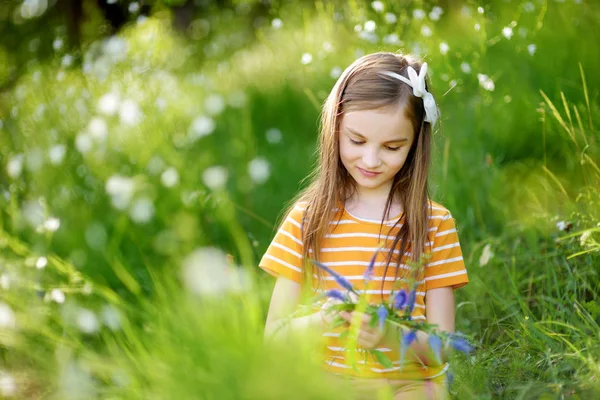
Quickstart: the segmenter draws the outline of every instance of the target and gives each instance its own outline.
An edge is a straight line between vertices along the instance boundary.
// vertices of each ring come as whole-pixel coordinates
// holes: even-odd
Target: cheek
[[[387,163],[390,168],[399,169],[403,166],[406,160],[408,153],[408,151],[403,150],[390,154],[390,155],[387,160]]]

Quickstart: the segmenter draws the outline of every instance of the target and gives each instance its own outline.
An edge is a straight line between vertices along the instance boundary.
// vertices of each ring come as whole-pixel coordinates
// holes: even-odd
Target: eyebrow
[[[366,137],[357,131],[349,127],[346,127],[347,130],[353,134],[359,137],[359,138],[366,139]],[[395,139],[384,142],[384,144],[394,143],[403,142],[407,142],[408,140],[408,138],[397,138],[399,139]]]

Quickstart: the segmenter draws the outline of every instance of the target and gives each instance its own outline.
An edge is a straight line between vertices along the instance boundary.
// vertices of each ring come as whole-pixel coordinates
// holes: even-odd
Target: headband
[[[426,90],[425,78],[427,71],[427,63],[423,63],[418,74],[416,72],[414,68],[410,66],[407,67],[408,78],[396,73],[388,71],[381,72],[383,74],[392,77],[401,81],[413,88],[413,95],[422,98],[426,115],[425,117],[425,121],[430,123],[433,129],[438,118],[438,110],[433,95]]]

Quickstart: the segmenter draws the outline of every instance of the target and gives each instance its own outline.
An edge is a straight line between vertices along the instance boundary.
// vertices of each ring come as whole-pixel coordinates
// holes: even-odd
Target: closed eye
[[[351,138],[349,138],[351,142],[355,145],[361,145],[365,143],[363,142],[354,140]]]
[[[394,147],[386,146],[386,149],[392,151],[397,151],[402,147]]]

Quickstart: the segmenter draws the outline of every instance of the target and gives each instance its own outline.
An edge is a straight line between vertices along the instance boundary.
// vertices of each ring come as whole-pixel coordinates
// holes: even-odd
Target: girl
[[[436,362],[427,351],[427,335],[421,331],[411,347],[413,357],[400,362],[400,335],[392,329],[371,328],[366,314],[359,329],[358,343],[362,348],[379,350],[393,362],[393,368],[385,368],[372,357],[360,361],[354,368],[346,363],[343,332],[355,319],[350,311],[337,314],[348,324],[334,329],[330,324],[336,316],[327,310],[329,301],[311,315],[286,319],[299,304],[303,288],[309,287],[318,292],[340,288],[333,277],[322,274],[310,261],[317,260],[342,275],[372,303],[387,301],[390,294],[399,284],[416,285],[416,301],[411,317],[436,324],[443,330],[453,333],[455,315],[453,290],[466,284],[468,280],[453,219],[448,210],[428,198],[428,176],[431,134],[438,115],[437,106],[425,83],[427,65],[409,56],[391,53],[374,53],[358,59],[343,72],[326,100],[322,112],[318,166],[312,176],[312,182],[296,199],[258,266],[277,277],[266,321],[265,335],[280,335],[284,332],[321,332],[325,341],[323,367],[335,374],[351,378],[359,396],[370,399],[377,387],[392,388],[396,398],[444,398],[446,391],[444,384],[448,364]],[[373,278],[367,283],[363,275],[375,252]],[[418,263],[425,260],[417,269],[406,265]]]

